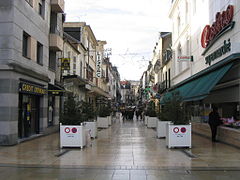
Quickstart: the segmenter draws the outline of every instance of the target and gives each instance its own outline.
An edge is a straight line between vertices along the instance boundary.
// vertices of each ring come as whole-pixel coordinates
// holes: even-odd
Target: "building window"
[[[178,30],[177,28],[178,32],[178,37],[180,35],[181,25],[181,21],[180,16],[178,16],[177,21],[177,26]]]
[[[186,7],[185,12],[185,20],[186,22],[184,23],[188,24],[188,16],[189,18],[188,13],[188,2],[186,0],[185,7],[186,5],[185,9]]]
[[[80,77],[82,77],[82,71],[83,65],[81,60],[80,65]]]
[[[196,12],[196,0],[193,0],[193,16]]]
[[[33,7],[33,0],[25,0],[29,5]]]
[[[182,62],[180,61],[178,61],[178,72],[180,73],[182,70]],[[182,49],[180,44],[179,43],[178,50],[178,56],[182,56]]]
[[[57,70],[56,69],[56,52],[52,51],[50,51],[49,54],[49,69],[53,71]]]
[[[39,14],[43,19],[45,15],[45,0],[40,0],[38,4],[38,8]]]
[[[37,63],[41,65],[43,65],[43,45],[41,43],[37,42]]]
[[[27,58],[30,58],[30,51],[29,53],[30,49],[30,36],[25,32],[23,32],[22,48],[22,55]]]
[[[171,86],[171,80],[170,69],[168,69],[168,83],[169,81],[168,85],[169,89]]]
[[[168,84],[168,80],[167,71],[165,73],[165,86],[167,89]]]
[[[93,69],[91,67],[87,66],[88,67],[87,70],[87,79],[91,81],[92,83],[93,81]]]

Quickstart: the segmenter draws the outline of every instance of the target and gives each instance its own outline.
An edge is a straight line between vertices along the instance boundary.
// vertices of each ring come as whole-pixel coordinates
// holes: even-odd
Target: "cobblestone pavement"
[[[0,146],[0,179],[22,179],[26,180],[31,179],[42,179],[46,180],[50,179],[99,180],[117,179],[122,180],[139,180],[146,179],[150,180],[161,179],[192,179],[196,180],[201,179],[207,180],[222,179],[220,180],[229,179],[227,180],[239,179],[240,171],[240,150],[236,148],[220,143],[212,143],[209,139],[193,134],[192,141],[192,149],[184,149],[180,148],[174,149],[167,149],[165,143],[165,139],[156,139],[156,130],[145,127],[142,121],[130,121],[124,122],[117,120],[109,129],[103,129],[98,131],[98,138],[92,140],[92,145],[83,149],[75,148],[69,148],[59,149],[59,135],[58,133],[42,137],[13,146]]]

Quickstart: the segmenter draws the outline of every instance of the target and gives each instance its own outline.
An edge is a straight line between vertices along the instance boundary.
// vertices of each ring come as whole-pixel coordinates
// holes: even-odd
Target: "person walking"
[[[209,120],[208,122],[211,129],[212,137],[212,142],[216,142],[217,140],[216,141],[217,130],[218,126],[222,124],[222,120],[221,122],[220,117],[218,113],[218,108],[215,106],[212,107],[212,112],[210,112],[209,116]]]

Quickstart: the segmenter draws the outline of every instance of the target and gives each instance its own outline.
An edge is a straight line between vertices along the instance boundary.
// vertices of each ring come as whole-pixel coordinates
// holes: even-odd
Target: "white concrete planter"
[[[158,138],[162,138],[166,137],[166,128],[167,128],[166,124],[171,123],[171,121],[157,121],[157,136]]]
[[[85,122],[85,125],[86,129],[90,130],[91,139],[92,138],[96,138],[97,136],[97,122],[95,121],[91,122]]]
[[[111,126],[112,124],[112,116],[110,115],[111,116],[107,116],[108,120],[108,125]]]
[[[168,148],[177,147],[187,147],[191,148],[191,124],[187,125],[174,125],[169,123],[165,125],[167,126],[166,131],[167,129],[166,136],[166,145]]]
[[[108,128],[109,124],[109,122],[108,117],[97,117],[97,127],[100,128]]]
[[[82,147],[86,146],[86,139],[88,131],[89,130],[85,129],[85,126],[81,125],[62,125],[60,122],[60,148],[65,147],[77,147],[84,148]]]
[[[158,119],[157,117],[148,117],[147,126],[149,128],[156,128],[157,127],[157,123]]]
[[[147,127],[148,117],[149,116],[145,116],[144,121],[144,123]]]

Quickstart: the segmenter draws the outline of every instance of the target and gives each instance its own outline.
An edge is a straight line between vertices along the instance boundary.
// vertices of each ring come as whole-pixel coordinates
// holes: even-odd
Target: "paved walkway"
[[[25,142],[15,146],[5,147],[0,147],[0,179],[81,179],[135,179],[139,180],[144,179],[177,179],[206,179],[237,179],[240,174],[240,150],[236,148],[220,143],[213,143],[208,139],[195,135],[192,136],[193,149],[168,149],[165,145],[165,139],[157,139],[155,130],[146,128],[142,122],[122,122],[118,120],[109,128],[98,131],[98,138],[92,141],[92,146],[87,147],[82,150],[78,148],[69,148],[59,149],[59,134],[54,134],[47,136],[38,138],[34,140]]]

